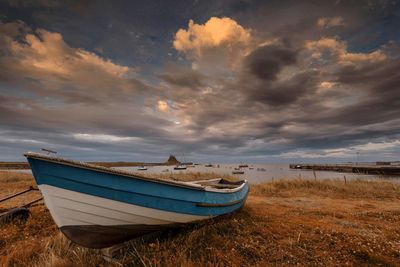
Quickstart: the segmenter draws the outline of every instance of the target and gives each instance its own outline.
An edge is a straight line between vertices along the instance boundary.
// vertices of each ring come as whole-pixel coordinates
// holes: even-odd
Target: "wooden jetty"
[[[380,175],[400,175],[400,165],[377,165],[369,164],[371,165],[363,164],[290,164],[289,168],[294,169],[314,170],[323,171],[333,171],[351,173],[373,174]]]

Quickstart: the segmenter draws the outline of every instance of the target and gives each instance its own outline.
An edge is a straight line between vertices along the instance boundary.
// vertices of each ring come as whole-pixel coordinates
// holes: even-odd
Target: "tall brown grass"
[[[8,171],[0,171],[0,199],[4,197],[9,196],[27,189],[31,186],[35,186],[35,183],[31,174],[24,173],[20,173]],[[28,203],[30,201],[37,199],[42,195],[37,191],[32,191],[19,196],[9,200],[0,204],[0,210],[7,208],[16,207],[24,203]]]
[[[383,179],[377,180],[365,180],[359,179],[347,181],[337,179],[315,180],[294,179],[290,180],[276,180],[272,182],[258,185],[252,187],[252,192],[254,195],[267,196],[292,196],[292,193],[307,195],[311,195],[326,196],[338,198],[351,198],[374,199],[400,199],[400,182],[392,181]]]
[[[274,266],[278,265],[291,266],[297,265],[304,266],[400,266],[399,242],[400,238],[400,187],[399,183],[382,180],[371,181],[357,180],[353,181],[329,180],[314,181],[304,180],[280,180],[274,182],[251,186],[251,192],[245,207],[240,211],[230,215],[186,227],[158,233],[128,242],[114,261],[110,262],[103,257],[102,251],[83,248],[72,243],[59,232],[45,207],[39,206],[32,208],[32,214],[26,223],[18,222],[0,226],[0,266],[238,266]],[[26,187],[34,181],[22,174],[16,183],[24,182]],[[0,184],[12,188],[14,182],[2,182],[2,176],[0,172]],[[6,173],[6,177],[14,177],[9,181],[14,181],[16,175]],[[196,179],[203,178],[202,174],[196,174]]]
[[[26,185],[27,182],[34,182],[32,175],[27,173],[23,173],[11,171],[0,171],[0,186],[2,186],[4,188],[11,185],[12,186],[16,185],[14,184],[16,183],[20,183]]]

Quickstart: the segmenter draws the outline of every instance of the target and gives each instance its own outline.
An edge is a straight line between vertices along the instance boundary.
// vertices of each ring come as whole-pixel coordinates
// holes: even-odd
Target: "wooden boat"
[[[146,171],[148,168],[144,166],[141,166],[137,168],[137,170],[142,171]]]
[[[244,171],[239,169],[239,170],[234,169],[236,170],[232,171],[232,174],[244,174]]]
[[[186,170],[187,168],[187,166],[185,165],[178,165],[174,167],[174,170]]]
[[[111,246],[145,234],[173,227],[177,227],[233,212],[244,205],[249,190],[248,181],[230,182],[223,179],[204,180],[192,182],[183,182],[141,177],[134,173],[36,153],[28,152],[26,156],[30,165],[37,184],[44,198],[45,203],[58,227],[72,241],[83,246],[93,248],[102,248]]]

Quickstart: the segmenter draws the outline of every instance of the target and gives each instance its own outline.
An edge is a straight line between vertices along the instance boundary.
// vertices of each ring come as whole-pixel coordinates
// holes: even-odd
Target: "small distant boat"
[[[86,163],[35,153],[29,152],[25,154],[30,165],[37,184],[44,198],[45,203],[58,227],[72,241],[83,246],[93,248],[100,248],[109,247],[143,235],[161,230],[177,227],[222,215],[236,211],[244,205],[249,191],[249,186],[246,180],[232,182],[222,179],[203,180],[191,182],[185,182],[143,177],[127,171],[98,166]]]
[[[213,164],[206,164],[205,167],[214,167]]]
[[[137,170],[144,171],[146,171],[148,168],[144,166],[141,166],[137,168]]]
[[[264,168],[257,168],[257,171],[264,171],[265,173],[266,169]]]
[[[242,170],[236,170],[232,171],[232,174],[242,174],[246,173]]]
[[[240,163],[239,168],[246,168],[249,166],[246,164],[241,164]]]
[[[187,168],[187,166],[185,165],[178,165],[174,167],[174,170],[186,170]]]

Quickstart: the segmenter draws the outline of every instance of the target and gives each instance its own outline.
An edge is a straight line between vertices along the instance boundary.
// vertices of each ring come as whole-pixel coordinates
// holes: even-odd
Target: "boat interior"
[[[197,189],[204,190],[204,189],[213,191],[218,190],[226,192],[233,192],[240,188],[247,180],[235,181],[231,181],[222,178],[203,180],[187,182],[181,181],[164,180],[156,178],[152,178],[139,175],[128,171],[122,170],[90,164],[85,162],[81,162],[42,154],[32,152],[28,152],[24,154],[25,156],[66,165],[109,173],[118,175],[122,175],[145,180],[148,180],[165,183],[176,185],[193,187]]]
[[[216,179],[215,179],[196,181],[192,182],[193,184],[220,189],[236,188],[241,186],[244,182],[245,184],[245,180],[235,181],[230,181],[226,179],[220,178]]]

